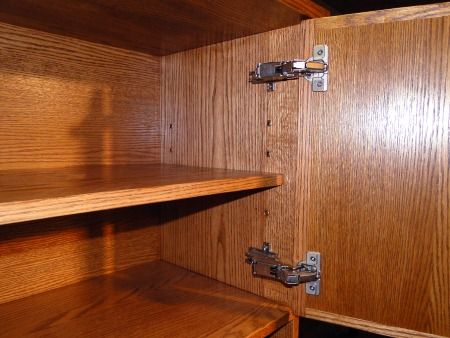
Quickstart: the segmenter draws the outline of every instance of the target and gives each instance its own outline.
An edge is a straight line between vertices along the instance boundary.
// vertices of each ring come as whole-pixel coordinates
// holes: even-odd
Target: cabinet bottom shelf
[[[288,323],[292,318],[289,309],[275,304],[264,298],[254,295],[161,261],[156,261],[47,292],[0,305],[0,337],[42,336],[55,337],[97,337],[101,336],[118,337],[203,337],[208,336],[259,337],[267,335]]]

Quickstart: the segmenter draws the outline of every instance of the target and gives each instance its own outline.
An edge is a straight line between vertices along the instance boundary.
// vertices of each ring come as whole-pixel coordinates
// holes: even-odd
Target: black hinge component
[[[319,295],[320,289],[320,253],[316,252],[308,252],[306,261],[302,261],[295,266],[294,267],[280,262],[277,253],[271,251],[269,243],[264,243],[261,249],[253,247],[249,248],[246,254],[246,262],[252,266],[252,274],[255,276],[277,280],[288,286],[295,286],[306,283],[305,288],[306,293],[312,295]]]
[[[296,79],[302,77],[312,82],[312,92],[323,92],[327,91],[328,83],[328,45],[316,45],[313,50],[313,56],[305,60],[297,60],[261,63],[257,64],[256,69],[248,74],[250,75],[249,82],[255,84],[266,83],[268,91],[275,91],[275,82]]]

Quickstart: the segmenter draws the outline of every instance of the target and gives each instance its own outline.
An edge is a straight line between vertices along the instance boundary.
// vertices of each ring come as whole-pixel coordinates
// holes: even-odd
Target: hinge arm
[[[320,255],[317,253],[308,253],[308,258],[309,262],[301,262],[296,266],[292,266],[284,264],[278,259],[278,255],[270,250],[270,244],[264,243],[262,249],[251,247],[246,254],[246,262],[252,266],[252,275],[277,280],[288,286],[294,286],[306,283],[315,283],[314,290],[307,287],[307,293],[312,294],[318,294],[318,282],[320,279]]]
[[[254,71],[249,72],[249,82],[255,84],[266,83],[269,91],[274,91],[274,82],[296,79],[302,77],[312,82],[312,91],[319,92],[327,91],[328,57],[328,47],[325,45],[318,45],[314,47],[313,53],[313,57],[303,60],[296,59],[291,61],[282,61],[274,62],[258,63]]]

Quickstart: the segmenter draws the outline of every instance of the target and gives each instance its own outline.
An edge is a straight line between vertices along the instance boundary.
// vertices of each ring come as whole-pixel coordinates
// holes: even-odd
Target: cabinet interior
[[[311,1],[266,1],[282,12],[273,23],[271,11],[244,12],[240,6],[263,1],[147,1],[154,5],[140,11],[140,1],[67,1],[56,9],[50,0],[1,1],[0,6],[0,282],[0,336],[46,336],[149,335],[194,337],[214,335],[296,337],[299,315],[397,337],[445,337],[450,334],[448,181],[449,173],[449,61],[450,3],[300,21],[299,14],[314,17],[326,14],[301,12]],[[292,265],[304,260],[306,251],[319,251],[323,258],[320,297],[306,296],[303,287],[289,288],[273,280],[253,277],[244,257],[249,246],[258,247],[268,241],[283,261]],[[312,93],[310,83],[303,80],[278,82],[274,93],[248,82],[248,75],[257,63],[310,57],[314,45],[325,43],[330,48],[330,82],[327,94]],[[209,25],[231,29],[207,35]],[[163,11],[168,3],[180,7],[170,15]],[[145,26],[151,17],[156,27]]]
[[[1,335],[58,335],[68,332],[85,336],[111,332],[139,335],[149,331],[171,336],[181,331],[194,337],[216,333],[249,336],[269,335],[294,320],[292,310],[264,297],[264,282],[253,279],[244,261],[247,246],[262,243],[267,221],[264,209],[279,204],[288,191],[274,192],[271,188],[283,186],[284,167],[266,164],[266,120],[259,103],[265,92],[263,87],[250,86],[246,76],[253,63],[246,53],[259,53],[262,44],[278,34],[273,32],[214,45],[165,57],[109,46],[3,22],[0,26],[0,48],[2,59],[0,70],[0,100],[6,113],[0,115],[0,183],[2,191],[0,198],[0,310]],[[284,39],[299,31],[295,25]],[[277,286],[268,288],[266,293],[275,291]],[[261,52],[270,58],[268,49]],[[231,87],[236,81],[240,88]]]

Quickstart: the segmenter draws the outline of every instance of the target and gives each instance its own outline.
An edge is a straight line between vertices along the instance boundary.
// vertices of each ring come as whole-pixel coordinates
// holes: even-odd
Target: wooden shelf
[[[268,335],[289,322],[293,318],[289,309],[275,304],[268,300],[166,263],[157,261],[125,270],[8,303],[0,305],[0,336],[5,337],[45,336],[58,337],[101,337],[105,336],[126,337],[201,337],[209,336],[260,337]]]
[[[27,170],[8,170],[0,171],[0,224],[6,224],[45,218],[138,205],[231,192],[278,186],[283,183],[283,176],[276,174],[265,174],[250,172],[219,169],[212,169],[170,165],[120,165],[118,166],[96,166]]]

